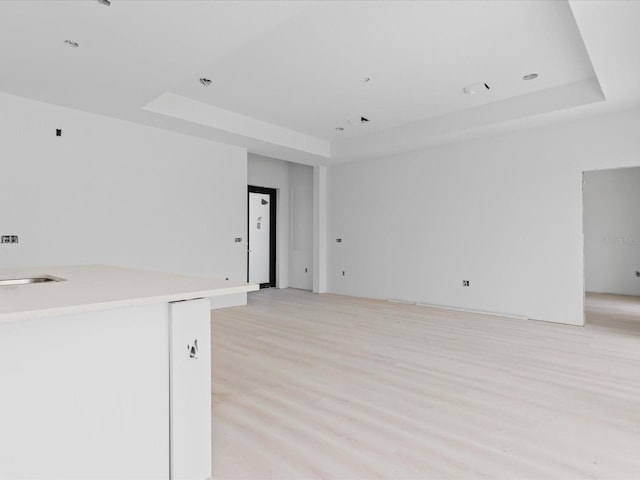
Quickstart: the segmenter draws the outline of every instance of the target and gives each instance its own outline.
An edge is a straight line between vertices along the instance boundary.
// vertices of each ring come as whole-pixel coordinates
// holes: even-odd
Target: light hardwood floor
[[[212,312],[214,479],[324,479],[429,478],[578,479],[589,478],[640,479],[640,299],[589,294],[587,326],[579,327],[452,312],[423,307],[290,290],[265,290],[250,294],[248,306]]]

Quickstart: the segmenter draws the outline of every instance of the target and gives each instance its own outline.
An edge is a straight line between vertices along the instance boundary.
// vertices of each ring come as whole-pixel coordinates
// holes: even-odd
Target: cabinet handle
[[[189,358],[194,359],[198,359],[198,342],[196,338],[193,345],[187,345],[187,349],[189,354]]]

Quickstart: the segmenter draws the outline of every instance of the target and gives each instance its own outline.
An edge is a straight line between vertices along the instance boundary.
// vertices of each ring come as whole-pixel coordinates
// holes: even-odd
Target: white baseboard
[[[518,319],[529,320],[529,318],[525,316],[514,314],[510,314],[495,312],[486,311],[441,305],[436,304],[432,304],[408,300],[394,299],[389,299],[388,302],[393,303],[406,304],[440,309],[456,311],[468,313],[487,315],[491,316],[495,316]]]

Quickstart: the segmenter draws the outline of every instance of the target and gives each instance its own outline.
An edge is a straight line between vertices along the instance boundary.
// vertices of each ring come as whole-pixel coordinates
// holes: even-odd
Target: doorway
[[[621,330],[640,332],[640,217],[638,209],[640,202],[640,167],[622,168],[583,172],[583,220],[585,311],[585,323],[604,325]]]
[[[249,283],[259,284],[261,288],[275,287],[276,279],[276,189],[248,185],[248,247],[247,278]]]

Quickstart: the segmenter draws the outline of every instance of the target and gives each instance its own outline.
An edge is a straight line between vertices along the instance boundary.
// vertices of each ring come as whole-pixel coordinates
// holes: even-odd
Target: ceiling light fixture
[[[204,77],[201,77],[199,81],[203,86],[208,87],[212,82],[212,80]]]
[[[65,44],[70,47],[76,48],[80,46],[79,45],[77,42],[70,40],[65,40],[64,43]]]
[[[348,124],[353,125],[351,126],[363,125],[369,123],[370,121],[369,119],[362,116],[354,118],[348,120]]]
[[[532,73],[530,74],[525,75],[521,78],[524,80],[532,80],[537,78],[538,76],[538,74],[536,73]]]
[[[111,0],[95,0],[99,3],[106,6],[111,6]]]
[[[370,77],[362,77],[360,80],[361,82],[366,83],[370,81],[371,80]]]
[[[336,127],[335,130],[339,132],[344,131],[344,128],[342,127]]]

